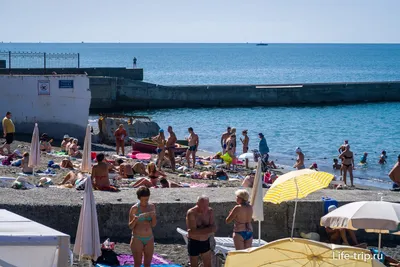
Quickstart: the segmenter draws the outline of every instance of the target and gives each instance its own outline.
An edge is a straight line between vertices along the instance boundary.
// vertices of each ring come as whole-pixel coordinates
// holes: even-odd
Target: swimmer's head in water
[[[333,161],[334,163],[338,163],[338,159],[334,158]]]
[[[97,163],[98,162],[102,162],[104,160],[105,156],[103,153],[98,153],[96,156]]]
[[[141,186],[141,188],[140,186],[136,192],[137,196],[137,197],[139,200],[146,199],[147,197],[147,201],[150,196],[150,192],[149,188],[145,187],[146,186]]]
[[[239,204],[243,204],[243,202],[248,202],[249,198],[249,193],[244,189],[240,189],[242,190],[237,190],[235,193],[235,194],[237,198],[237,203]]]

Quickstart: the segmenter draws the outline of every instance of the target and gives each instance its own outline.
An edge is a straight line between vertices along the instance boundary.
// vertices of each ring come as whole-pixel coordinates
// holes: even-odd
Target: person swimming
[[[366,151],[361,158],[360,163],[362,164],[366,164],[367,162],[367,158],[368,154]]]
[[[384,149],[382,152],[378,163],[384,165],[382,164],[386,164],[387,163],[386,159],[387,159],[386,151]]]

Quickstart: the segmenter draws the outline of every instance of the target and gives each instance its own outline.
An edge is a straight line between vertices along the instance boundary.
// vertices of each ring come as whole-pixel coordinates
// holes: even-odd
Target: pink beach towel
[[[128,254],[120,254],[122,255],[118,255],[117,258],[121,266],[126,265],[132,265],[134,264],[134,260],[132,255]],[[156,265],[163,264],[171,264],[171,261],[169,261],[163,258],[159,255],[154,253],[151,264],[158,264]]]
[[[208,184],[204,183],[196,183],[192,182],[191,184],[190,182],[190,187],[193,188],[205,188],[209,186]]]

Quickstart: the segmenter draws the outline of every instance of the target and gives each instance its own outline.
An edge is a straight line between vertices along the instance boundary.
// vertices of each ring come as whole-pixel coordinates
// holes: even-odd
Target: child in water
[[[338,159],[334,158],[333,161],[333,165],[332,165],[334,170],[340,170],[340,174],[342,177],[342,168],[341,168],[342,166],[338,163]]]
[[[379,164],[383,164],[382,165],[387,163],[386,161],[387,157],[386,152],[387,151],[383,150],[379,160]]]
[[[367,162],[367,158],[368,154],[366,151],[361,158],[360,163],[362,164],[366,164]]]

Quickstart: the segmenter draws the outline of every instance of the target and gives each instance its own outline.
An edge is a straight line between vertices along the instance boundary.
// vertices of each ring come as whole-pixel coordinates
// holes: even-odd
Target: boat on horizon
[[[260,43],[256,44],[256,46],[268,46],[268,44],[266,43]]]

